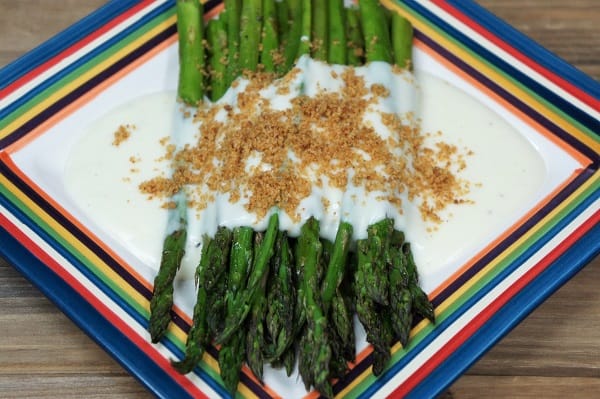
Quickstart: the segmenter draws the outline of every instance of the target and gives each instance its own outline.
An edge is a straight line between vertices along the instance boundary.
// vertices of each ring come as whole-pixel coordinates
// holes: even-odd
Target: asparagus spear
[[[250,227],[238,227],[233,230],[232,245],[230,255],[229,285],[228,296],[228,312],[233,310],[235,302],[233,299],[236,294],[242,290],[252,263],[253,257],[253,247],[252,249],[254,230]]]
[[[284,56],[285,62],[283,66],[283,71],[289,71],[292,67],[298,55],[302,34],[302,24],[297,22],[301,20],[304,14],[303,9],[304,0],[288,0],[290,18],[288,19],[296,23],[292,23],[286,36],[287,40],[284,50]]]
[[[295,260],[292,253],[293,244],[291,239],[284,232],[280,232],[282,239],[279,249],[279,259],[274,261],[273,271],[274,279],[281,288],[276,291],[282,294],[281,301],[279,295],[277,300],[268,299],[269,306],[281,303],[276,309],[283,313],[283,317],[267,316],[266,321],[272,338],[271,346],[267,348],[265,356],[273,368],[285,367],[287,375],[290,376],[296,363],[297,339],[304,325],[304,313],[302,303],[302,298],[299,286],[300,282],[299,275],[295,266]],[[276,277],[275,270],[279,270]]]
[[[338,336],[334,328],[330,324],[327,333],[329,338],[331,350],[331,356],[329,366],[329,379],[340,378],[348,371],[348,365],[346,359],[344,355],[344,343],[342,339]]]
[[[328,265],[330,264],[331,258],[332,252],[333,254],[334,243],[327,239],[321,237],[320,241],[322,248],[322,252],[320,258],[320,260],[317,265],[317,271],[316,276],[318,284],[320,285],[324,283],[325,275],[327,271]]]
[[[196,279],[198,287],[197,300],[194,308],[193,323],[186,342],[186,352],[184,361],[174,363],[174,367],[184,374],[191,371],[201,359],[205,346],[210,343],[211,336],[216,329],[210,325],[218,325],[222,323],[215,311],[209,305],[215,302],[219,294],[214,292],[215,286],[226,269],[226,263],[228,259],[231,240],[231,230],[220,226],[214,238],[205,237],[202,255],[196,271]]]
[[[304,326],[298,342],[298,370],[304,384],[306,390],[309,391],[314,384],[314,370],[315,366],[313,363],[314,359],[311,351],[309,350],[314,339],[312,330],[308,326]]]
[[[408,275],[402,251],[402,246],[404,242],[404,236],[402,232],[394,230],[391,241],[389,266],[390,284],[390,319],[395,336],[404,347],[407,344],[412,323],[412,296],[408,288]]]
[[[328,3],[331,1],[326,2],[321,0],[312,0],[311,11],[312,14],[311,18],[312,32],[311,36],[312,44],[311,54],[313,59],[327,61],[328,53]]]
[[[224,380],[228,388],[232,391],[236,388],[239,378],[240,360],[242,356],[233,356],[232,351],[245,351],[247,360],[254,373],[260,378],[262,373],[262,352],[264,345],[263,317],[266,305],[264,290],[264,282],[268,275],[267,265],[272,254],[272,244],[278,223],[277,215],[273,215],[270,220],[267,236],[263,245],[256,245],[255,253],[256,257],[246,292],[242,292],[241,281],[236,280],[237,288],[230,291],[227,319],[228,330],[224,331],[217,339],[223,342],[223,368],[229,367]],[[243,3],[241,19],[241,52],[240,65],[245,70],[256,70],[259,56],[257,42],[260,38],[261,30],[261,8],[263,4],[256,2]],[[278,48],[277,35],[274,24],[274,14],[275,10],[273,1],[265,0],[264,4],[267,20],[264,26],[262,50],[260,54],[260,58],[267,71],[273,71],[275,67],[272,53]],[[240,328],[250,310],[249,330],[252,334],[245,334],[244,330]],[[244,237],[242,248],[248,248],[248,237]],[[247,261],[249,257],[240,254],[235,257]],[[257,233],[256,238],[263,237]],[[238,241],[234,239],[234,247]],[[238,306],[241,302],[243,307]]]
[[[206,308],[207,294],[203,284],[197,284],[198,288],[196,301],[193,312],[193,324],[187,335],[185,356],[183,360],[178,362],[172,363],[175,369],[184,374],[190,372],[195,367],[202,357],[206,346],[210,343],[210,336],[208,326],[206,320]],[[196,270],[196,282],[198,283],[203,269],[209,260],[209,253],[212,240],[207,237],[204,239],[200,262]]]
[[[327,262],[327,271],[321,285],[321,303],[329,321],[329,341],[332,352],[330,364],[330,378],[340,377],[347,369],[346,360],[353,360],[355,351],[354,342],[353,320],[349,305],[342,297],[339,288],[345,274],[348,255],[353,230],[352,225],[346,222],[341,222],[337,232],[335,242],[331,245],[329,258]]]
[[[262,46],[260,57],[260,61],[266,72],[275,72],[276,54],[275,54],[279,49],[279,38],[277,30],[277,12],[275,0],[263,0],[263,4],[264,22],[262,32]]]
[[[276,14],[277,20],[277,24],[278,40],[280,44],[287,45],[288,41],[288,36],[290,24],[289,5],[290,2],[286,0],[282,1],[275,1]]]
[[[326,275],[321,287],[321,294],[324,307],[327,309],[335,295],[336,291],[342,280],[344,275],[344,271],[347,261],[353,230],[352,225],[346,222],[342,222],[338,228],[334,245],[327,269]]]
[[[339,351],[345,360],[349,361],[353,361],[355,357],[355,339],[352,310],[349,302],[350,298],[345,297],[339,290],[333,298],[330,311],[333,327],[332,329],[339,339]]]
[[[358,266],[355,275],[356,305],[356,311],[359,319],[363,325],[367,334],[366,340],[373,345],[373,375],[380,375],[391,356],[389,351],[393,336],[391,323],[388,316],[389,290],[389,278],[387,264],[390,248],[389,242],[393,231],[393,219],[385,219],[368,227],[368,239],[358,240]]]
[[[239,329],[234,333],[229,341],[220,348],[218,359],[220,374],[225,387],[230,393],[233,396],[237,390],[240,378],[240,374],[245,357],[245,330]]]
[[[292,257],[286,232],[279,232],[275,248],[275,254],[272,259],[272,271],[269,280],[267,301],[268,305],[266,319],[266,326],[272,341],[271,345],[266,348],[265,353],[267,360],[272,361],[280,357],[290,346],[294,337],[293,323],[294,307],[296,300],[293,283]]]
[[[176,218],[180,227],[168,235],[164,241],[160,267],[154,282],[153,294],[150,305],[149,330],[152,342],[156,343],[162,339],[165,334],[171,319],[170,313],[173,303],[173,281],[183,259],[186,238],[185,207],[185,196],[181,194],[174,197],[178,208],[170,213],[170,218]],[[178,95],[186,104],[195,105],[203,98],[203,78],[202,71],[204,63],[204,49],[202,43],[202,18],[203,10],[198,2],[186,0],[178,0],[176,4],[179,47],[179,55],[180,65],[178,91]]]
[[[240,36],[239,59],[241,71],[256,71],[259,60],[259,46],[261,37],[262,29],[261,29],[263,17],[262,4],[262,0],[244,0],[242,6],[240,20]]]
[[[210,85],[211,100],[214,102],[221,98],[227,90],[226,77],[227,32],[225,28],[224,18],[222,16],[217,19],[211,19],[208,24],[207,29],[207,38],[209,45]]]
[[[269,273],[268,266],[271,263],[267,261],[267,269],[263,274],[254,294],[252,299],[250,316],[245,327],[246,333],[246,361],[255,376],[262,381],[263,366],[264,360],[263,353],[263,349],[265,342],[264,317],[266,306],[266,298],[265,294],[266,282]],[[254,252],[258,254],[264,242],[265,236],[261,233],[256,233],[254,243]],[[257,255],[254,267],[259,260]]]
[[[290,345],[285,352],[281,356],[281,361],[288,377],[291,376],[293,371],[296,364],[296,348],[292,345]]]
[[[218,279],[213,289],[208,292],[207,305],[207,309],[210,309],[207,315],[207,323],[212,336],[218,335],[223,330],[226,313],[226,293],[228,289],[227,273],[223,273]],[[226,262],[229,259],[226,256],[222,259]]]
[[[360,0],[359,5],[361,24],[365,43],[366,53],[366,58],[368,62],[376,61],[393,62],[392,53],[392,49],[390,41],[389,32],[384,11],[378,0]]]
[[[298,49],[298,54],[294,56],[299,57],[306,54],[310,54],[311,40],[311,29],[312,15],[312,7],[311,0],[302,0],[302,11],[301,20],[300,43]]]
[[[357,257],[355,251],[349,254],[345,275],[336,293],[336,297],[343,300],[345,311],[349,317],[338,318],[334,319],[337,335],[343,338],[343,354],[346,360],[352,362],[354,361],[356,352],[355,343],[355,339],[354,322],[353,317],[356,313],[355,300],[356,297],[354,281],[354,276],[357,269]],[[339,309],[336,313],[330,312],[334,314],[343,314]],[[340,306],[334,303],[333,307]],[[334,302],[339,299],[334,298]]]
[[[231,314],[235,312],[235,296],[242,290],[253,259],[253,250],[252,248],[254,231],[249,227],[238,227],[233,230],[228,283],[228,290],[226,294],[227,314]],[[237,389],[241,370],[245,356],[245,334],[244,330],[240,329],[232,335],[230,340],[223,344],[219,352],[219,356],[218,360],[222,378],[225,386],[232,395]]]
[[[328,48],[327,59],[330,64],[339,64],[343,65],[347,63],[346,27],[344,20],[345,19],[344,2],[343,0],[331,0],[327,2],[328,10],[327,12],[329,29],[328,38]]]
[[[373,345],[373,357],[374,361],[373,374],[378,375],[383,369],[383,365],[390,358],[389,347],[391,340],[391,325],[383,320],[387,317],[386,313],[381,311],[381,306],[374,301],[369,294],[368,286],[365,283],[366,278],[365,274],[368,270],[361,266],[360,254],[361,250],[359,247],[359,264],[354,276],[354,280],[356,296],[355,303],[357,316],[364,327],[367,334],[366,340]]]
[[[387,261],[390,239],[393,229],[393,219],[385,219],[368,227],[368,238],[363,240],[359,240],[357,244],[359,253],[359,267],[362,271],[365,279],[362,283],[368,296],[377,303],[384,305],[388,305],[389,281],[389,277],[387,271]]]
[[[435,315],[433,305],[429,300],[425,292],[420,287],[418,283],[418,278],[417,269],[411,252],[409,243],[404,243],[402,250],[405,260],[409,279],[408,286],[413,299],[413,308],[418,314],[428,319],[433,323],[435,322]]]
[[[216,232],[214,238],[210,243],[207,262],[202,264],[203,266],[199,274],[199,284],[203,285],[207,292],[211,292],[225,273],[227,269],[227,265],[232,237],[232,231],[225,227],[219,227]]]
[[[394,56],[394,61],[399,67],[412,69],[412,48],[413,28],[411,23],[399,14],[394,12],[392,15],[392,41]]]
[[[177,23],[179,46],[179,63],[180,67],[179,76],[178,95],[184,102],[190,105],[195,105],[202,101],[204,93],[203,86],[204,53],[203,38],[203,7],[199,1],[195,0],[177,0],[176,4],[177,16]]]
[[[362,65],[364,61],[364,41],[360,24],[360,17],[358,9],[354,8],[346,8],[345,17],[346,15],[346,22],[347,50],[348,48],[347,54],[348,64],[354,66]]]
[[[383,372],[391,357],[390,349],[393,339],[393,334],[388,312],[382,309],[378,306],[376,306],[377,310],[377,315],[379,322],[373,334],[372,338],[374,339],[372,343],[374,347],[373,354],[373,362],[372,371],[375,376],[379,376]]]
[[[231,336],[235,330],[239,328],[246,318],[254,302],[261,281],[268,270],[268,263],[273,254],[273,248],[277,233],[279,221],[277,213],[275,213],[270,217],[268,226],[263,241],[258,250],[255,250],[255,257],[254,264],[250,273],[247,284],[244,290],[234,297],[235,304],[233,313],[227,315],[224,329],[216,338],[217,342],[222,343],[226,342]]]
[[[305,330],[307,346],[302,347],[301,351],[309,352],[304,355],[309,366],[305,368],[303,378],[311,382],[324,396],[333,397],[332,388],[329,382],[329,367],[332,354],[327,335],[327,320],[319,303],[319,282],[317,276],[317,269],[322,250],[322,246],[319,240],[319,222],[311,216],[302,227],[298,242],[298,268],[303,270],[302,284],[304,295],[307,326]]]
[[[159,271],[154,281],[153,295],[150,304],[150,309],[149,330],[152,342],[156,343],[160,341],[166,332],[171,318],[170,312],[173,304],[173,283],[176,273],[180,266],[185,251],[184,250],[186,239],[185,223],[181,228],[173,232],[166,237],[164,243]]]
[[[227,52],[227,62],[225,82],[225,86],[229,87],[234,80],[238,77],[240,72],[239,59],[240,33],[241,0],[224,0],[226,12],[227,38],[228,51]]]
[[[256,289],[256,288],[263,277],[268,271],[268,264],[274,252],[274,246],[277,235],[279,223],[278,213],[274,213],[270,216],[266,232],[264,235],[264,239],[255,251],[255,262],[253,266],[253,269],[249,277],[248,283],[246,288],[252,290]]]

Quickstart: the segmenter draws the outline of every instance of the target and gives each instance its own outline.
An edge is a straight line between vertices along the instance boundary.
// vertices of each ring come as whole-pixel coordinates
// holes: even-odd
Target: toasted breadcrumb
[[[120,125],[116,131],[114,132],[114,136],[113,140],[112,145],[117,147],[119,146],[131,136],[132,130],[136,128],[135,127],[134,125],[124,124],[126,125]]]
[[[370,89],[372,93],[376,96],[383,98],[389,97],[390,93],[389,89],[387,89],[384,85],[380,84],[373,84]]]

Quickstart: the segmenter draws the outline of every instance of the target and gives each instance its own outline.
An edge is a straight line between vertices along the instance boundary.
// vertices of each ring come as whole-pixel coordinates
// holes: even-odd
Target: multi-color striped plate
[[[543,192],[492,238],[488,237],[464,261],[431,280],[439,282],[428,289],[436,309],[437,324],[421,321],[413,330],[408,348],[393,347],[392,363],[378,379],[372,376],[370,348],[363,349],[347,376],[335,382],[334,391],[340,397],[434,397],[521,319],[600,251],[600,85],[560,60],[468,0],[454,1],[388,1],[384,2],[408,17],[415,24],[415,67],[424,66],[462,88],[520,128],[527,139],[545,144],[535,146],[548,165]],[[69,139],[84,124],[102,113],[107,104],[117,105],[144,93],[174,88],[177,63],[174,1],[115,0],[0,72],[0,252],[151,391],[162,397],[227,397],[218,375],[215,348],[211,348],[195,372],[182,377],[170,367],[170,359],[180,357],[191,318],[179,309],[167,338],[159,345],[151,345],[146,331],[152,280],[129,252],[114,243],[112,238],[69,205],[60,168]],[[292,392],[304,392],[296,378],[280,384],[262,385],[245,370],[239,390],[240,397],[290,397]],[[219,1],[207,1],[208,17],[223,8]]]

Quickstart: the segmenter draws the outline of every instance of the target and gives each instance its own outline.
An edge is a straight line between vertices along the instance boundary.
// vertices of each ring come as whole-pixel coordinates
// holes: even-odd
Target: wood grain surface
[[[598,257],[555,293],[453,384],[443,398],[600,398],[600,257]],[[143,398],[151,396],[142,385],[124,371],[120,365],[84,334],[34,287],[0,258],[0,398]],[[478,0],[482,5],[559,56],[594,78],[600,81],[600,0]],[[0,67],[28,51],[103,4],[103,0],[0,0]]]

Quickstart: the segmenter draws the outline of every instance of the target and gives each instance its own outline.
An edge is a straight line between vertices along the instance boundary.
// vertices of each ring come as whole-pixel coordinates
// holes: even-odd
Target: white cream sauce
[[[386,217],[394,217],[397,227],[405,227],[404,216],[393,206],[376,198],[386,193],[378,192],[367,193],[364,187],[349,184],[344,191],[328,186],[325,176],[321,176],[325,181],[324,187],[314,187],[310,196],[302,200],[297,210],[301,223],[279,210],[271,210],[280,214],[280,228],[286,231],[292,236],[297,236],[304,221],[311,217],[317,218],[320,222],[320,235],[333,241],[340,221],[346,221],[354,225],[354,239],[366,238],[367,226]],[[414,80],[411,74],[406,72],[392,72],[392,66],[383,62],[373,62],[366,66],[355,68],[356,75],[364,77],[366,88],[377,83],[389,88],[390,94],[387,98],[379,98],[376,104],[370,105],[365,114],[365,122],[373,126],[381,137],[386,139],[393,134],[381,121],[381,112],[398,114],[408,123],[412,123],[407,116],[414,114],[416,97]],[[302,56],[295,65],[299,72],[287,83],[288,93],[284,95],[277,95],[278,84],[274,83],[261,91],[262,98],[268,99],[272,108],[278,110],[292,108],[291,100],[301,94],[313,97],[324,91],[339,91],[344,84],[342,74],[348,67],[340,65],[330,65]],[[270,214],[263,218],[259,218],[253,213],[248,212],[244,206],[248,201],[243,199],[236,203],[229,202],[226,197],[220,196],[215,204],[200,212],[196,211],[193,216],[189,218],[191,239],[199,243],[204,234],[212,235],[216,230],[217,225],[231,227],[243,225],[252,226],[257,232],[266,228]],[[219,103],[228,103],[236,110],[237,95],[245,90],[248,82],[239,78],[238,84],[228,90]],[[186,137],[197,137],[198,126],[187,125],[176,134]],[[260,160],[252,157],[250,164],[260,164]],[[262,164],[262,169],[270,170],[271,166]],[[323,204],[323,200],[330,205],[326,209]],[[290,162],[293,162],[294,154],[290,154]],[[184,142],[193,142],[186,138]],[[316,181],[317,175],[311,178]],[[192,192],[192,198],[197,194]]]
[[[417,73],[418,87],[410,74],[393,74],[389,65],[382,63],[373,63],[357,69],[357,74],[364,76],[368,86],[380,82],[390,90],[391,95],[366,112],[366,119],[375,126],[383,137],[391,134],[381,122],[379,112],[394,112],[406,118],[406,124],[415,122],[408,116],[412,113],[419,118],[424,132],[443,132],[428,138],[431,144],[438,140],[472,150],[475,154],[467,158],[467,168],[459,176],[474,183],[468,196],[475,203],[449,207],[444,214],[444,222],[434,231],[428,230],[433,225],[423,222],[416,205],[403,198],[403,214],[393,206],[375,198],[381,193],[366,193],[363,187],[348,186],[344,191],[330,187],[326,181],[321,188],[313,187],[312,195],[304,199],[299,206],[302,221],[313,215],[321,221],[321,235],[333,240],[340,220],[349,221],[355,227],[355,238],[365,237],[367,225],[386,217],[395,217],[397,228],[403,230],[411,244],[426,290],[440,282],[430,277],[464,258],[465,254],[475,248],[473,243],[505,226],[538,191],[545,175],[544,163],[531,144],[498,115],[455,87],[427,73]],[[120,240],[125,241],[133,253],[153,268],[158,267],[164,234],[167,229],[167,212],[158,200],[149,200],[137,190],[139,183],[161,173],[168,174],[168,164],[155,162],[165,151],[158,141],[173,131],[178,131],[175,141],[178,146],[197,141],[198,127],[181,117],[173,101],[174,93],[161,93],[136,100],[129,104],[110,111],[101,119],[91,124],[83,139],[72,150],[66,174],[66,187],[77,203],[104,228]],[[221,195],[202,212],[188,209],[188,243],[180,277],[191,278],[200,255],[200,245],[203,234],[214,234],[218,225],[229,226],[249,225],[258,230],[266,228],[268,216],[260,220],[245,210],[243,202],[230,203],[227,196]],[[276,97],[274,87],[263,90],[263,96],[271,99],[272,108],[283,109],[289,107],[291,98],[302,90],[305,94],[314,95],[320,90],[337,90],[341,81],[332,78],[332,69],[340,75],[343,67],[326,65],[303,57],[298,64],[303,71],[293,79],[291,95]],[[130,138],[117,147],[110,145],[115,131],[122,124],[136,125]],[[298,234],[301,223],[295,223],[288,215],[280,214],[280,228]],[[236,94],[246,86],[242,79],[238,86],[229,90],[221,100],[235,105]],[[322,197],[332,204],[324,210]],[[140,159],[134,165],[129,161],[132,155]],[[135,173],[127,172],[133,167],[140,170]],[[250,162],[260,162],[260,154]]]
[[[160,256],[164,232],[167,227],[166,211],[162,208],[160,200],[149,200],[138,188],[140,183],[162,173],[168,173],[170,164],[156,161],[164,155],[165,149],[160,143],[161,138],[169,136],[172,129],[176,109],[173,105],[174,92],[165,92],[145,96],[111,110],[88,126],[80,141],[70,151],[65,170],[65,181],[67,190],[83,212],[106,232],[123,243],[134,255],[151,267],[155,267]],[[117,146],[113,146],[114,134],[120,126],[127,124],[131,125],[131,137]]]
[[[415,256],[423,286],[426,291],[434,289],[441,283],[440,276],[447,277],[490,241],[496,238],[500,232],[509,227],[530,208],[539,195],[547,173],[546,166],[543,159],[534,146],[506,121],[493,111],[451,84],[427,73],[417,71],[416,76],[420,86],[417,112],[424,132],[442,132],[441,136],[433,135],[429,140],[432,144],[438,140],[474,151],[467,159],[467,168],[459,175],[472,183],[468,197],[474,204],[450,205],[443,214],[443,221],[434,232],[427,232],[428,226],[412,212],[407,220],[406,235]]]

